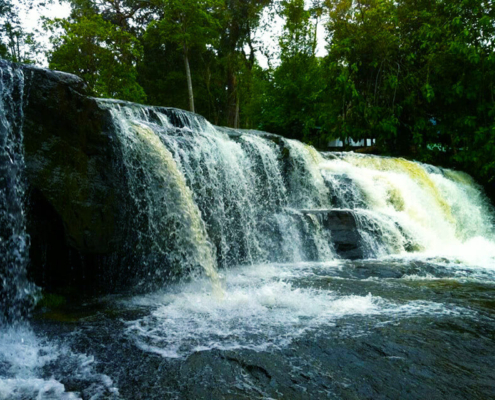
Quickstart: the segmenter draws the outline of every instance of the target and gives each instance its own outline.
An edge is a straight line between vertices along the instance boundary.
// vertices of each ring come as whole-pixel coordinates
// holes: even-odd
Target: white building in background
[[[348,145],[352,147],[368,147],[373,145],[376,143],[376,139],[362,139],[358,141],[354,141],[352,138],[348,138]],[[344,147],[344,143],[340,138],[331,141],[328,143],[328,147],[333,148],[340,147]]]

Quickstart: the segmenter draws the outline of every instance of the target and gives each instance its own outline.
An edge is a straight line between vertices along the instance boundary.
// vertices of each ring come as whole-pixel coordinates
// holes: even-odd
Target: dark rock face
[[[28,231],[31,241],[29,275],[38,285],[50,289],[62,286],[92,287],[98,289],[98,276],[102,277],[102,285],[107,274],[100,274],[104,268],[111,272],[109,266],[122,247],[126,224],[122,223],[126,209],[121,201],[124,184],[121,172],[120,157],[110,113],[99,105],[96,100],[86,95],[85,85],[81,79],[73,75],[27,66],[21,66],[3,63],[2,67],[22,68],[25,80],[24,91],[24,117],[23,121],[26,174],[28,184]]]
[[[364,258],[364,252],[361,243],[361,238],[359,234],[355,217],[351,211],[343,210],[300,210],[304,214],[310,215],[308,214],[316,215],[320,220],[324,228],[330,230],[333,244],[336,251],[339,256],[345,259],[350,259],[352,260]]]
[[[66,232],[66,239],[72,247],[84,253],[108,253],[116,250],[120,235],[118,222],[119,212],[119,204],[116,200],[119,181],[117,155],[113,149],[112,122],[108,111],[102,110],[94,99],[85,96],[83,81],[73,75],[32,68],[25,68],[26,84],[26,99],[24,128],[27,175],[31,186],[39,191],[61,218]]]

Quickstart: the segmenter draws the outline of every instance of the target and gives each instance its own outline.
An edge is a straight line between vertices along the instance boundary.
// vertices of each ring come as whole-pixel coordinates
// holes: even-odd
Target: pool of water
[[[370,399],[383,398],[495,398],[495,270],[453,260],[423,256],[357,261],[334,261],[319,263],[271,264],[240,267],[223,272],[223,296],[213,294],[209,279],[173,285],[151,294],[136,296],[109,296],[66,306],[55,310],[41,309],[35,314],[30,328],[17,327],[1,335],[0,366],[0,398],[83,399],[113,398],[134,399],[312,398]]]

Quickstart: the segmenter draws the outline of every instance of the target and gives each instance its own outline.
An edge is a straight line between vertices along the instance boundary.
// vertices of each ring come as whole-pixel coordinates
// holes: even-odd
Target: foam
[[[454,312],[448,306],[430,302],[412,302],[397,304],[371,294],[365,296],[343,295],[333,291],[295,286],[290,280],[311,276],[317,263],[299,263],[295,264],[273,264],[233,269],[227,273],[225,295],[222,301],[210,294],[207,280],[193,282],[176,290],[135,298],[127,303],[131,306],[148,306],[152,309],[148,316],[127,323],[127,334],[134,339],[137,346],[146,351],[155,353],[167,358],[179,358],[186,357],[196,351],[216,349],[228,350],[244,348],[260,351],[273,347],[277,348],[287,346],[294,340],[311,331],[316,332],[321,329],[334,326],[337,320],[348,317],[395,316],[407,318],[413,315],[448,314]],[[319,264],[322,269],[335,269],[340,267],[335,262]]]
[[[70,377],[87,382],[87,390],[92,399],[118,398],[118,390],[114,386],[112,381],[108,376],[96,373],[94,369],[95,362],[94,357],[83,354],[74,354],[66,347],[41,339],[27,326],[5,327],[0,334],[0,400],[32,399],[43,400],[53,399],[66,400],[81,399],[81,394],[77,392],[67,392],[62,380]],[[47,369],[51,364],[68,366],[60,376],[45,377]]]
[[[486,267],[495,265],[494,213],[480,189],[468,175],[449,170],[442,170],[429,166],[400,159],[359,155],[348,153],[341,159],[327,160],[321,163],[320,168],[324,177],[331,180],[336,176],[343,174],[348,177],[363,195],[368,210],[357,210],[355,215],[368,214],[382,227],[380,235],[393,237],[401,234],[393,224],[387,224],[387,220],[399,224],[402,229],[413,241],[419,253],[426,257],[437,256],[458,259],[469,265]],[[397,249],[397,240],[385,241],[386,247],[379,249],[370,242],[370,247],[374,249],[375,256],[384,257],[394,254],[405,257],[405,250]],[[367,241],[376,241],[376,237],[372,235]],[[341,187],[336,185],[337,191]]]

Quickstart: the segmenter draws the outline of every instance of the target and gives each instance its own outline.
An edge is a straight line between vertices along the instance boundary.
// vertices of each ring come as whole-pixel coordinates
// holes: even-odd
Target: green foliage
[[[68,21],[52,21],[54,50],[50,55],[50,66],[82,76],[96,95],[142,101],[146,98],[152,104],[185,108],[191,105],[193,86],[195,109],[216,124],[267,130],[306,141],[324,149],[331,138],[376,139],[380,151],[466,169],[479,178],[489,181],[495,176],[495,3],[484,0],[329,0],[306,2],[302,0],[161,0],[69,0],[74,11]],[[260,67],[255,56],[263,44],[255,38],[262,36],[265,27],[260,26],[261,15],[268,10],[281,16],[285,22],[275,59],[266,70]],[[325,22],[327,56],[317,57],[317,28]],[[0,54],[7,52],[5,45],[0,50]]]
[[[255,52],[257,46],[253,39],[255,31],[259,25],[263,11],[272,4],[272,0],[223,0],[221,11],[221,26],[218,46],[216,50],[225,72],[224,78],[226,86],[226,100],[224,111],[227,125],[233,127],[250,126],[251,120],[250,116],[240,110],[250,108],[252,100],[253,70],[256,64]],[[242,115],[246,122],[242,124],[241,117]]]
[[[136,61],[142,56],[142,47],[137,38],[120,27],[105,20],[101,15],[89,13],[77,17],[72,21],[59,19],[47,22],[46,26],[51,29],[54,34],[51,39],[54,49],[49,58],[49,64],[50,68],[76,74],[84,79],[92,93],[96,96],[114,98],[139,102],[144,102],[146,98],[144,91],[137,81]]]
[[[320,59],[314,56],[313,31],[320,8],[307,9],[301,0],[282,1],[281,14],[287,22],[280,40],[280,63],[276,68],[256,73],[258,81],[253,87],[253,97],[258,98],[253,109],[258,127],[322,146],[328,138],[375,138],[382,152],[415,158],[465,169],[484,182],[494,180],[495,174],[495,48],[495,3],[482,0],[398,0],[329,0],[325,1],[328,55]]]
[[[74,73],[83,77],[95,95],[143,101],[143,87],[150,103],[158,105],[195,109],[216,123],[234,126],[251,126],[253,105],[252,88],[254,84],[253,71],[256,65],[255,53],[259,44],[253,40],[263,10],[270,5],[272,0],[195,0],[183,2],[176,0],[65,0],[72,5],[72,16],[66,20],[48,21],[46,26],[52,30],[54,49],[48,55],[51,67]]]
[[[192,49],[197,48],[202,52],[206,46],[212,44],[218,35],[216,31],[219,27],[218,12],[219,2],[215,0],[192,0],[188,1],[174,0],[155,0],[157,6],[162,14],[161,20],[153,21],[148,27],[148,29],[158,29],[162,42],[174,43],[179,51],[183,51],[183,48]]]
[[[396,1],[386,0],[342,1],[328,3],[330,13],[328,50],[329,54],[326,60],[328,64],[329,109],[331,115],[340,114],[339,118],[326,117],[328,131],[334,130],[342,135],[357,138],[374,137],[387,153],[413,156],[424,160],[461,167],[484,179],[491,179],[495,174],[493,163],[494,92],[495,72],[493,43],[494,33],[495,5],[481,0],[428,1],[406,0]]]
[[[321,60],[316,57],[316,30],[319,13],[317,9],[307,10],[303,0],[287,0],[282,2],[281,14],[285,17],[286,22],[280,41],[280,65],[273,70],[265,73],[258,72],[257,76],[263,80],[255,86],[256,112],[253,118],[258,128],[281,134],[288,137],[303,139],[318,145],[321,138],[322,111],[323,102],[322,96],[325,90],[325,83]]]
[[[163,39],[162,33],[156,24],[148,28],[142,39],[144,54],[143,58],[138,64],[139,82],[145,90],[150,104],[176,107],[184,109],[188,109],[188,93],[184,66],[183,53],[177,49],[177,45]],[[189,56],[193,87],[194,87],[196,111],[215,123],[226,123],[222,118],[222,109],[225,103],[225,95],[224,72],[221,62],[212,49],[206,48],[201,49],[195,48]]]
[[[148,26],[148,30],[154,30],[156,36],[157,32],[161,43],[171,43],[176,45],[177,50],[181,52],[184,62],[187,85],[189,105],[190,110],[195,111],[192,79],[190,65],[190,51],[193,50],[203,54],[206,51],[206,47],[213,44],[217,36],[217,31],[219,24],[218,19],[213,17],[217,10],[220,4],[215,0],[192,0],[185,2],[178,0],[155,0],[157,6],[163,17],[159,21],[154,21]]]

